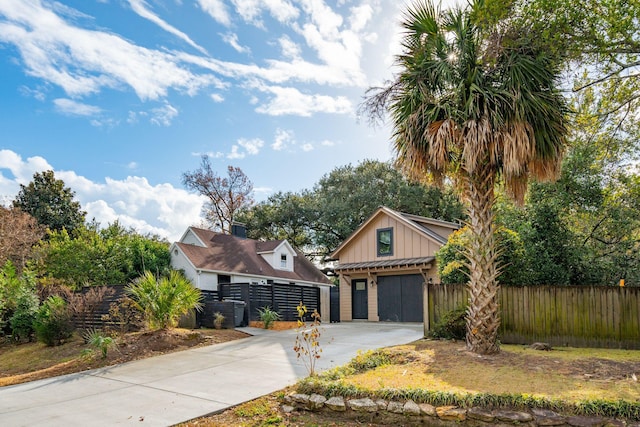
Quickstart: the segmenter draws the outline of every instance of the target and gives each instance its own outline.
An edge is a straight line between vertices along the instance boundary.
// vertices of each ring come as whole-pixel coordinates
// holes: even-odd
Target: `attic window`
[[[383,229],[377,229],[377,256],[388,256],[393,255],[393,228],[385,228]]]
[[[281,254],[281,268],[286,268],[287,266],[287,255],[285,254]]]

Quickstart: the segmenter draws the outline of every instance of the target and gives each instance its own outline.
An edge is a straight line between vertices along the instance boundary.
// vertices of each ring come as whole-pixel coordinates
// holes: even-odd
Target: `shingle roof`
[[[258,253],[274,251],[284,240],[265,241],[264,242],[246,238],[241,238],[231,235],[218,233],[208,230],[192,227],[191,230],[208,246],[204,247],[179,242],[175,243],[197,269],[244,274],[283,279],[287,281],[297,281],[332,284],[301,252],[296,251],[297,255],[294,259],[294,271],[287,271],[275,269]]]

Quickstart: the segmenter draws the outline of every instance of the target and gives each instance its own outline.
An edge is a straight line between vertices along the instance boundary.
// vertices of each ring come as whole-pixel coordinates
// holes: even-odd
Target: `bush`
[[[224,322],[226,318],[223,314],[219,312],[215,312],[213,315],[214,319],[213,320],[213,324],[215,329],[222,329]]]
[[[49,346],[61,345],[66,339],[70,338],[73,332],[73,326],[71,320],[71,314],[68,309],[65,301],[60,296],[51,296],[41,305],[36,315],[34,323],[34,327],[37,339]]]
[[[279,320],[281,317],[279,313],[273,310],[269,306],[263,307],[258,309],[259,316],[264,325],[264,329],[270,329],[275,321]]]
[[[429,332],[428,336],[431,338],[456,339],[463,340],[466,336],[466,308],[464,305],[444,314]]]
[[[33,292],[25,291],[18,296],[16,303],[15,310],[12,316],[9,320],[12,336],[14,341],[19,342],[23,340],[31,341],[34,333],[34,323],[38,311],[39,303],[37,295]]]
[[[0,336],[7,335],[15,335],[14,329],[19,332],[20,337],[27,337],[31,332],[29,328],[29,317],[38,306],[38,300],[35,288],[35,275],[26,269],[20,276],[15,267],[11,261],[7,261],[0,269]]]
[[[168,277],[158,278],[148,271],[127,287],[126,291],[132,300],[135,307],[143,313],[146,322],[151,329],[161,329],[175,326],[182,315],[187,313],[192,309],[201,310],[202,304],[202,298],[201,291],[193,286],[190,281],[179,272],[174,270],[170,272]]]

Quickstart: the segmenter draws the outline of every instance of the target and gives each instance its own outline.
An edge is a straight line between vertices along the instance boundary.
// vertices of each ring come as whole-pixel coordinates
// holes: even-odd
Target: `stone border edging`
[[[512,425],[536,427],[541,426],[600,427],[640,427],[640,422],[614,419],[603,417],[578,416],[574,415],[566,416],[547,409],[532,409],[525,411],[517,411],[505,409],[487,409],[479,407],[463,408],[452,406],[442,406],[438,407],[425,403],[390,401],[379,399],[374,401],[370,398],[346,399],[339,396],[327,398],[319,394],[292,393],[284,397],[283,412],[289,413],[295,410],[322,411],[335,414],[336,418],[341,417],[390,425],[405,424],[419,424],[437,427],[472,427],[494,425]]]

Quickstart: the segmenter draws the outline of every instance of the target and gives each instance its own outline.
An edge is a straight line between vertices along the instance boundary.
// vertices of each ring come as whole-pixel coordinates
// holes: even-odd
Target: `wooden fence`
[[[631,349],[640,349],[640,287],[572,286],[504,286],[500,288],[499,300],[501,316],[500,339],[502,343],[525,344],[540,341],[549,343],[554,346],[595,347]],[[429,319],[431,326],[447,312],[467,304],[468,294],[465,285],[439,285],[431,284],[428,289],[429,293]]]

